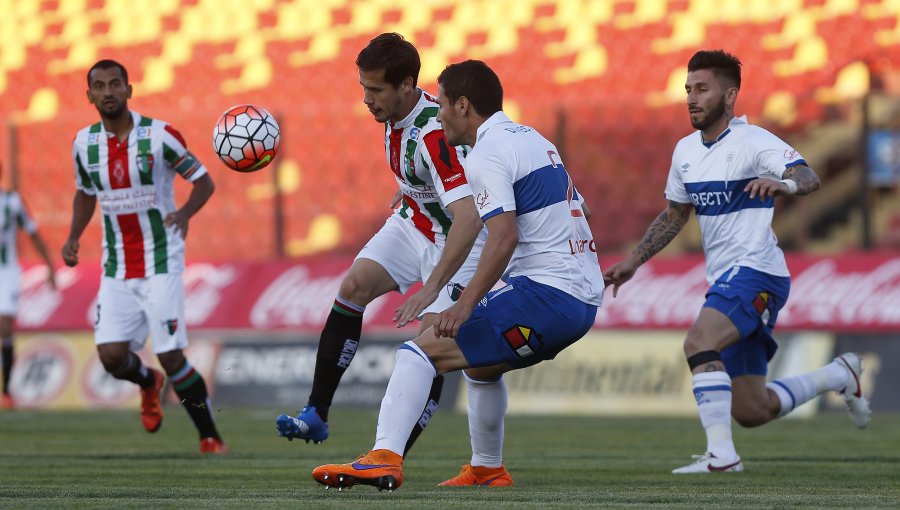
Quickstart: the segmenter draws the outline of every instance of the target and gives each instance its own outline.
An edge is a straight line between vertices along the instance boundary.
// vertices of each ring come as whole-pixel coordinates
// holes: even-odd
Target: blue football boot
[[[295,417],[283,414],[277,417],[276,422],[276,427],[280,436],[292,440],[296,438],[303,439],[308,443],[312,440],[315,445],[321,443],[328,438],[329,434],[327,422],[323,421],[316,411],[315,406],[308,405]]]

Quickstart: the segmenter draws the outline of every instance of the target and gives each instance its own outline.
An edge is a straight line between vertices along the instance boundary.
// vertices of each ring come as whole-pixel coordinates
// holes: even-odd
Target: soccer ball
[[[274,117],[267,111],[259,106],[244,104],[231,107],[221,115],[214,127],[213,134],[214,149],[222,162],[231,169],[240,172],[255,172],[267,166],[276,155],[280,144],[280,129]]]

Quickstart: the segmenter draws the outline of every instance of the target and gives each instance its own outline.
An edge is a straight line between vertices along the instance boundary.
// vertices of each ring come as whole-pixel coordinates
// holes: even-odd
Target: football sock
[[[777,396],[781,404],[781,408],[778,417],[784,416],[802,404],[827,391],[839,391],[849,384],[847,370],[840,363],[832,362],[825,366],[804,374],[777,379],[767,384],[768,388]]]
[[[732,438],[731,419],[732,393],[731,378],[726,372],[721,371],[694,374],[692,378],[694,394],[697,402],[699,416],[707,437],[707,451],[723,459],[732,459],[737,457]]]
[[[320,337],[313,382],[308,401],[308,405],[314,405],[318,414],[324,421],[328,421],[328,412],[334,395],[342,377],[356,353],[361,335],[363,313],[365,308],[354,304],[341,297],[337,296]]]
[[[136,383],[143,389],[147,388],[155,383],[155,376],[134,352],[129,352],[125,364],[117,369],[110,371],[109,374],[118,379],[130,381]]]
[[[14,354],[13,349],[13,339],[11,336],[2,338],[2,365],[2,391],[5,395],[9,393],[9,382],[10,380]]]
[[[432,381],[437,375],[435,368],[426,354],[411,340],[400,346],[395,357],[395,366],[381,404],[376,432],[376,440],[372,450],[387,449],[399,455],[403,453],[405,444],[415,424],[420,417],[430,391]]]
[[[471,465],[497,468],[502,465],[502,452],[504,436],[504,418],[508,403],[506,387],[502,377],[494,381],[484,381],[471,379],[465,374],[468,403],[468,420],[472,451]]]
[[[431,389],[424,409],[419,419],[414,426],[404,449],[403,456],[405,457],[425,428],[438,407],[442,390],[444,379],[443,375],[439,375],[433,379]]]
[[[173,388],[197,429],[201,438],[211,437],[221,440],[216,428],[213,416],[207,388],[201,375],[186,360],[184,366],[169,377]]]

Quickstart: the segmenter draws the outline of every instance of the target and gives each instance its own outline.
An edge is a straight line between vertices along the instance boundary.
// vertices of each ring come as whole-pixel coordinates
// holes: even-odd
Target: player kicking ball
[[[473,146],[466,160],[466,173],[472,185],[475,206],[489,233],[473,277],[457,302],[439,314],[433,327],[399,347],[394,368],[379,413],[374,449],[351,463],[318,466],[311,474],[319,484],[342,489],[361,483],[390,491],[403,485],[403,448],[428,396],[432,381],[442,373],[478,367],[479,380],[496,380],[507,371],[524,368],[552,358],[590,331],[605,287],[591,234],[576,190],[555,147],[532,128],[512,122],[502,111],[502,86],[496,74],[484,62],[471,60],[448,66],[439,77],[438,116],[449,144]],[[506,286],[490,291],[503,276]]]
[[[798,152],[765,129],[747,123],[746,117],[734,117],[734,106],[741,83],[741,61],[724,51],[699,51],[688,61],[687,104],[692,125],[697,131],[679,141],[675,148],[665,193],[670,205],[650,224],[645,236],[628,258],[605,271],[606,284],[613,285],[613,294],[634,275],[636,269],[667,245],[685,225],[693,208],[700,223],[709,287],[707,299],[684,342],[684,351],[691,373],[698,412],[707,437],[706,453],[694,456],[694,462],[672,472],[677,474],[743,471],[743,465],[732,440],[731,417],[744,427],[756,427],[785,415],[802,404],[827,391],[837,391],[844,397],[852,422],[861,429],[868,424],[871,410],[860,386],[861,359],[851,352],[836,357],[832,363],[806,374],[766,382],[767,365],[778,347],[771,334],[779,313],[788,298],[791,277],[771,226],[776,195],[805,195],[819,188],[819,179]]]

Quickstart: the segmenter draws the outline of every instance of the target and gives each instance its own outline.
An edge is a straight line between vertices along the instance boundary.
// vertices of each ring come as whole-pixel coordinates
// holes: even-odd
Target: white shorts
[[[382,266],[397,284],[401,293],[405,294],[413,284],[427,280],[441,257],[442,249],[435,245],[409,223],[392,214],[381,228],[360,251],[356,258],[370,259]],[[478,240],[464,263],[440,293],[434,302],[423,311],[422,315],[430,313],[438,313],[450,307],[458,298],[463,288],[467,285],[475,271],[483,244],[483,234]]]
[[[154,353],[158,354],[178,349],[184,349],[188,346],[184,313],[184,287],[181,273],[155,275],[145,278],[121,279],[102,277],[97,302],[97,315],[95,323],[95,344],[129,341],[131,350],[138,351],[142,349],[149,334],[152,339]]]
[[[17,267],[5,267],[0,270],[0,316],[16,316],[19,306],[21,270]]]

